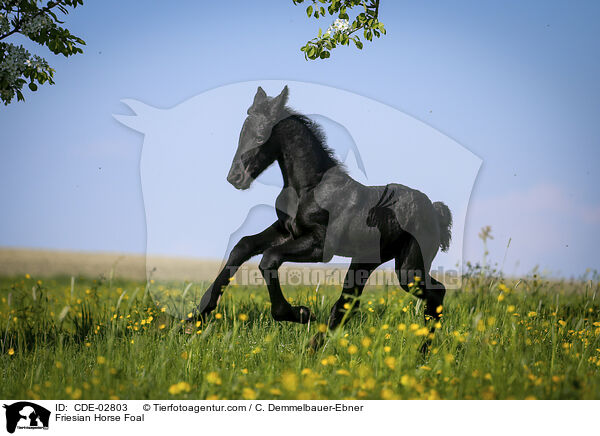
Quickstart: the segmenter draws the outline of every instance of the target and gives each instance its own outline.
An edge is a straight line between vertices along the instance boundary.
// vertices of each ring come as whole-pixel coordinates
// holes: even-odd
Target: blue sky
[[[74,250],[144,252],[146,241],[144,207],[140,185],[139,160],[144,136],[119,124],[111,115],[131,113],[119,100],[133,98],[159,108],[170,108],[215,87],[248,80],[287,79],[333,86],[382,102],[422,121],[460,143],[484,160],[472,195],[465,233],[465,258],[481,260],[481,244],[476,235],[481,226],[491,224],[495,238],[490,245],[491,257],[501,263],[509,237],[513,238],[504,263],[506,272],[525,272],[537,265],[555,274],[576,275],[600,266],[595,248],[599,245],[600,203],[598,184],[600,92],[599,2],[591,1],[476,1],[382,2],[381,17],[389,34],[361,51],[340,47],[327,62],[306,62],[297,48],[330,22],[307,19],[303,9],[286,1],[172,2],[167,9],[156,2],[122,2],[90,1],[66,18],[70,30],[87,41],[85,54],[66,60],[41,51],[56,69],[56,85],[26,95],[28,101],[0,108],[0,205],[0,245]],[[222,229],[225,238],[235,229]]]

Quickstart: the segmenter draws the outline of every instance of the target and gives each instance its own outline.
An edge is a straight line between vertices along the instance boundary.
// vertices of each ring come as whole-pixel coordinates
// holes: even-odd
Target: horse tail
[[[440,234],[440,248],[443,252],[447,252],[449,248],[451,239],[452,215],[450,210],[447,205],[442,202],[434,202],[433,206],[436,212],[439,226]]]

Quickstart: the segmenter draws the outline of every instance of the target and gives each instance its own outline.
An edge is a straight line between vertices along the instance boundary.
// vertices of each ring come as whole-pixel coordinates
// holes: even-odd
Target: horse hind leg
[[[354,258],[346,274],[341,295],[332,308],[328,322],[328,326],[329,330],[333,330],[339,327],[348,321],[351,316],[358,309],[360,301],[359,299],[371,274],[382,262],[370,263],[358,262]],[[309,348],[313,350],[319,349],[323,344],[325,340],[325,332],[317,332],[311,339],[309,343]]]
[[[396,272],[401,287],[407,292],[425,301],[424,316],[426,324],[430,324],[430,333],[433,334],[435,330],[435,326],[442,316],[443,301],[445,294],[445,288],[443,284],[432,277],[429,273],[429,266],[424,265],[422,253],[416,240],[412,239],[409,243],[396,258]],[[430,338],[424,344],[423,349],[426,350],[430,344]]]
[[[332,308],[329,320],[329,329],[335,329],[348,319],[350,315],[358,309],[359,299],[371,274],[381,263],[365,263],[357,262],[353,260],[347,272],[341,295]]]

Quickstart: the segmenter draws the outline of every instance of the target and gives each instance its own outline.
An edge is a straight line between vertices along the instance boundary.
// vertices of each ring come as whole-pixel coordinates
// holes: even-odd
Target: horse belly
[[[355,214],[347,214],[350,218],[342,220],[335,220],[328,225],[325,243],[325,250],[335,255],[360,259],[365,262],[376,262],[380,261],[380,234],[378,229],[366,226],[366,218],[362,216],[364,214],[357,213]]]

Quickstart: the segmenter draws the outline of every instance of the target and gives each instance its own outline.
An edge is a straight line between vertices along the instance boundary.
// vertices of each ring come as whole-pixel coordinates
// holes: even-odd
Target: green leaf
[[[28,87],[29,87],[31,91],[37,91],[38,88],[36,84],[32,82],[30,83],[29,83]]]
[[[310,18],[312,16],[313,12],[313,7],[311,4],[306,10],[307,16]]]

